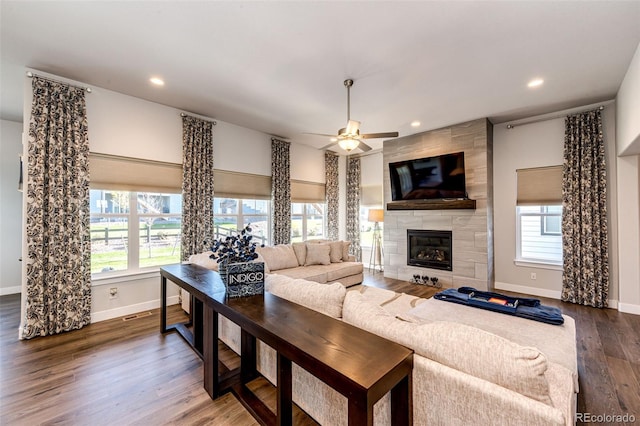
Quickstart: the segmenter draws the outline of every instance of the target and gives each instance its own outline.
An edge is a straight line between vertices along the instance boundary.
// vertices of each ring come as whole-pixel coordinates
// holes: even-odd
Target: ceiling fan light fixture
[[[339,142],[339,146],[346,151],[349,152],[356,148],[357,148],[360,143],[360,141],[356,139],[346,138],[348,139],[341,139]]]

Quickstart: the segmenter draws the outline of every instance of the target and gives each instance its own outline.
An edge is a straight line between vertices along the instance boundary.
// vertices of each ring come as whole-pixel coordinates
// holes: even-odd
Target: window
[[[91,201],[90,219],[91,223],[91,274],[109,273],[115,271],[125,271],[134,272],[142,269],[180,262],[180,246],[182,199],[181,194],[172,194],[103,190],[92,189],[90,193]]]
[[[214,238],[216,239],[237,233],[237,229],[243,229],[246,225],[251,224],[252,234],[258,244],[268,244],[270,233],[270,201],[259,199],[245,199],[216,197],[214,200]]]
[[[369,210],[374,209],[380,209],[380,207],[376,207],[372,206],[368,207],[362,206],[360,208],[360,241],[362,247],[369,247],[369,248],[373,246],[373,237],[375,225],[375,222],[369,221]],[[383,233],[384,225],[384,221],[379,221],[378,225],[380,237],[382,237]]]
[[[562,237],[561,232],[562,210],[562,206],[552,205],[547,206],[517,206],[517,260],[558,265],[562,265]]]
[[[299,242],[314,239],[320,239],[324,238],[325,207],[325,203],[291,203],[291,231],[292,233],[291,238],[292,242]]]

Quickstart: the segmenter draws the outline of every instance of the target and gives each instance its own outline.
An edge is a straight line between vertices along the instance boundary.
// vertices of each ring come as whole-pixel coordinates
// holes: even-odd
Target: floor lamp
[[[374,222],[373,243],[370,256],[369,269],[376,270],[376,266],[379,266],[379,270],[383,272],[383,263],[384,253],[382,245],[382,238],[379,225],[384,219],[384,209],[370,209],[368,215],[368,222]]]

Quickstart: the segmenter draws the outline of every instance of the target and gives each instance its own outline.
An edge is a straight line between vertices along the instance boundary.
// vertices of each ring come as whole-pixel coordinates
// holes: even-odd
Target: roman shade
[[[173,163],[96,153],[89,153],[90,184],[93,189],[122,190],[161,193],[182,193],[182,165],[178,163]]]
[[[325,203],[325,184],[319,183],[296,180],[291,180],[291,202],[298,203]]]
[[[361,199],[360,204],[363,206],[383,206],[383,190],[381,185],[363,185],[361,188]]]
[[[517,177],[517,205],[562,205],[562,183],[563,165],[533,168],[521,169],[516,169]]]
[[[231,198],[254,199],[271,199],[271,188],[272,182],[270,176],[252,174],[214,169],[214,190],[216,198]]]

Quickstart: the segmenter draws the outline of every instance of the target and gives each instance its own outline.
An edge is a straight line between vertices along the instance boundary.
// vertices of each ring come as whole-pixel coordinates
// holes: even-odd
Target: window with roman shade
[[[517,175],[516,226],[516,262],[544,264],[562,266],[562,236],[561,232],[562,214],[562,180],[563,166],[555,166],[521,169],[516,170]]]

